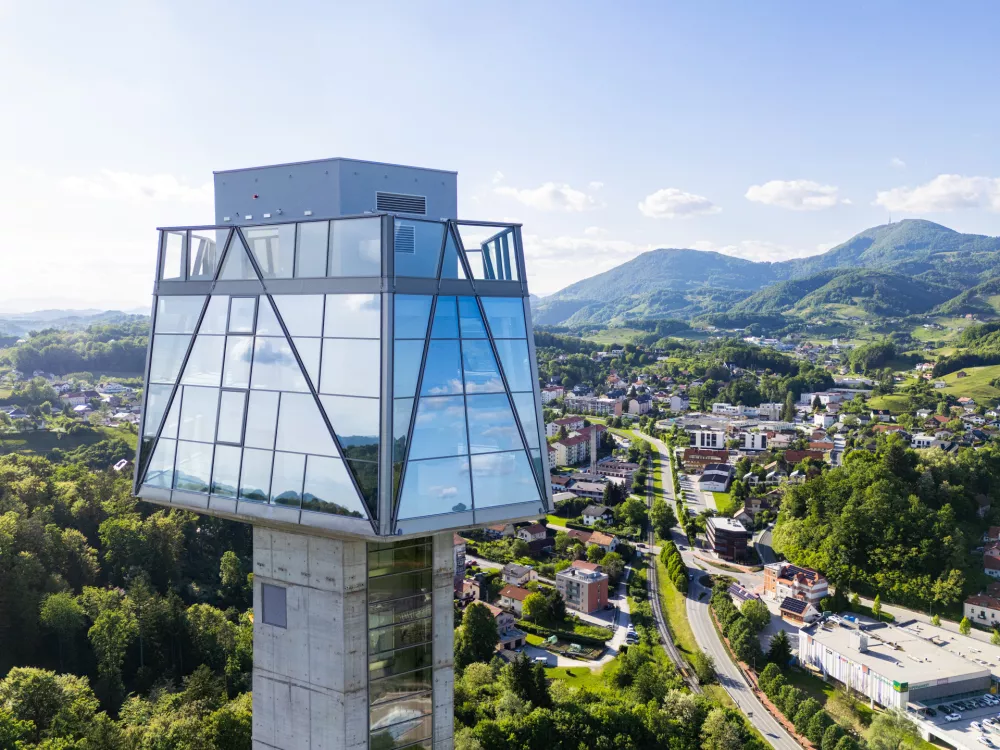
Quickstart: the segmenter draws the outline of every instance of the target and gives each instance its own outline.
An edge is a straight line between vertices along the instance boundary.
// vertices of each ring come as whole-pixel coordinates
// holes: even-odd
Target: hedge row
[[[661,544],[661,552],[660,557],[666,568],[668,576],[676,589],[682,593],[686,594],[688,590],[688,578],[687,571],[678,549],[672,540],[664,540]]]

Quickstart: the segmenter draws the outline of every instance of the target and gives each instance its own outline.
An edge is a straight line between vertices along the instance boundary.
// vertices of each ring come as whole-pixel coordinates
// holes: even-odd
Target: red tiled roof
[[[1000,558],[989,556],[984,556],[983,565],[984,563],[984,569],[993,570],[1000,570]]]
[[[531,591],[516,586],[508,585],[503,588],[500,592],[500,598],[504,597],[523,602],[526,597],[532,593]]]
[[[972,595],[965,600],[965,603],[990,609],[1000,611],[1000,599],[987,595]]]
[[[583,570],[595,572],[600,571],[601,565],[582,560],[576,560],[572,563],[571,567]]]

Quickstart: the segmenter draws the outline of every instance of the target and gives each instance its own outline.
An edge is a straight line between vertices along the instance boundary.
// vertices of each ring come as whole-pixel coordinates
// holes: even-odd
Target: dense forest
[[[144,367],[150,319],[143,316],[124,316],[117,322],[90,326],[83,330],[70,331],[53,329],[33,332],[27,340],[6,350],[3,355],[14,368],[29,374],[37,370],[63,375],[85,371],[125,373],[141,373]]]
[[[838,587],[870,594],[899,603],[937,610],[953,607],[967,593],[977,592],[982,585],[981,560],[974,560],[969,552],[993,517],[978,518],[979,497],[989,497],[996,508],[1000,501],[995,477],[1000,473],[1000,451],[992,447],[950,455],[939,451],[915,452],[896,436],[880,439],[875,453],[860,450],[847,453],[842,467],[830,469],[801,485],[792,486],[786,491],[774,536],[774,547],[794,563],[822,570]]]
[[[252,663],[249,572],[251,555],[251,527],[181,511],[156,509],[131,497],[129,479],[110,471],[92,471],[79,464],[54,464],[43,458],[12,455],[0,459],[0,675],[0,748],[163,750],[181,748],[240,750],[250,747],[250,678]]]

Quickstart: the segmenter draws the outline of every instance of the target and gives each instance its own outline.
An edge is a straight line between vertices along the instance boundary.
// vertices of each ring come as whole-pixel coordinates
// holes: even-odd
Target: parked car
[[[926,714],[931,717],[937,716],[937,712],[932,708],[927,706],[926,710]]]
[[[548,661],[547,657],[541,656],[536,656],[532,661],[536,664],[548,665]]]
[[[979,735],[978,741],[988,747],[993,748],[997,746],[985,735]]]
[[[969,725],[974,729],[979,730],[983,730],[983,725],[978,721],[974,721]]]
[[[950,722],[959,721],[962,717],[960,713],[954,712],[956,713],[951,713],[945,716],[945,721]]]

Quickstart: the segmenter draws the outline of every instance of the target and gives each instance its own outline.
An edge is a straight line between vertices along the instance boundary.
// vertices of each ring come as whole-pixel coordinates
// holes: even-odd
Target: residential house
[[[553,492],[560,492],[568,490],[572,486],[573,482],[572,478],[566,475],[550,474],[550,482]]]
[[[690,403],[689,399],[683,396],[674,395],[669,398],[669,410],[676,412],[681,412],[689,410]]]
[[[918,409],[916,412],[916,417],[919,419],[926,419],[932,416],[933,412],[929,409]]]
[[[744,526],[733,519],[722,517],[708,517],[707,522],[707,534],[709,545],[721,560],[743,562],[746,558],[749,534]]]
[[[584,418],[576,416],[567,416],[555,420],[551,422],[546,423],[546,437],[556,437],[559,433],[561,428],[565,428],[568,433],[580,431],[584,428]]]
[[[587,541],[587,545],[595,545],[601,547],[606,552],[611,552],[616,550],[618,545],[618,540],[616,536],[599,531],[593,531]]]
[[[579,497],[574,493],[569,491],[553,492],[553,502],[555,506],[557,506],[564,501],[573,500]]]
[[[818,608],[821,600],[828,595],[829,591],[827,579],[819,572],[806,568],[780,562],[766,565],[764,569],[764,593],[771,598],[780,601],[788,597],[799,598]]]
[[[631,484],[633,475],[640,467],[637,463],[614,461],[603,461],[597,463],[596,468],[597,474],[602,477],[609,478],[616,478],[624,480],[627,484]]]
[[[813,605],[803,600],[792,597],[787,597],[781,601],[779,608],[780,616],[796,624],[802,625],[806,623],[811,622],[819,617],[819,612]]]
[[[831,427],[837,420],[836,415],[825,412],[819,412],[814,414],[812,419],[814,424],[825,429]]]
[[[737,607],[741,608],[744,603],[751,600],[760,600],[760,597],[747,589],[742,585],[738,583],[733,583],[727,590]]]
[[[940,380],[933,382],[933,387],[936,389],[942,389],[947,387],[948,386],[947,382]]]
[[[959,371],[955,376],[956,379],[963,379],[969,376],[968,375],[965,371]]]
[[[889,410],[881,409],[874,409],[870,411],[870,416],[873,421],[880,422],[890,422],[892,418]]]
[[[538,580],[538,575],[532,566],[509,563],[502,568],[502,579],[505,584],[518,587],[524,587],[527,583]]]
[[[985,574],[991,577],[1000,579],[1000,558],[987,555],[984,555],[983,561]]]
[[[582,511],[582,517],[584,525],[588,526],[592,526],[599,520],[609,524],[613,522],[614,516],[613,511],[608,507],[601,505],[589,505]]]
[[[766,450],[768,445],[766,432],[745,432],[741,434],[742,440],[742,448],[746,451],[761,451]]]
[[[642,394],[630,399],[628,403],[628,413],[635,415],[641,415],[649,413],[652,408],[652,397],[647,394]]]
[[[991,526],[984,534],[983,542],[993,542],[1000,541],[1000,526]]]
[[[702,429],[688,429],[687,431],[691,438],[691,446],[696,448],[721,449],[725,449],[725,434],[722,430]]]
[[[567,394],[565,400],[567,408],[574,411],[604,416],[620,416],[623,412],[623,399],[615,398],[591,396],[579,396]]]
[[[980,594],[968,597],[965,601],[963,608],[965,617],[975,623],[993,628],[1000,626],[1000,599],[994,596]]]
[[[977,509],[977,514],[979,518],[984,518],[991,508],[991,500],[989,496],[984,494],[977,494],[976,499],[978,508]]]
[[[683,464],[685,468],[694,471],[700,471],[709,464],[724,463],[728,461],[729,455],[727,450],[719,450],[699,448],[687,448],[683,454]]]
[[[530,543],[531,542],[537,540],[545,539],[547,535],[547,529],[542,523],[535,523],[524,527],[517,529],[516,534],[518,538]]]
[[[934,437],[925,433],[919,433],[911,436],[911,448],[916,449],[929,449],[941,443],[941,441]]]
[[[814,450],[787,450],[784,455],[784,461],[789,466],[793,466],[806,459],[813,459],[818,461],[822,461],[824,457],[823,452]]]
[[[577,559],[571,566],[556,574],[556,586],[566,604],[567,608],[586,613],[591,613],[602,609],[607,605],[609,578],[600,565]]]
[[[495,539],[503,537],[514,537],[516,529],[512,523],[502,523],[500,524],[492,525],[485,527],[485,532],[488,537]]]
[[[556,399],[561,398],[564,394],[564,389],[562,386],[554,385],[550,385],[541,389],[541,398],[543,404],[547,404]]]
[[[598,500],[603,499],[604,493],[605,483],[579,481],[575,481],[572,487],[574,493],[581,497]]]
[[[526,644],[526,634],[517,628],[515,616],[491,604],[483,603],[490,611],[496,622],[499,639],[497,646],[498,650],[510,650],[522,647]]]
[[[456,596],[462,606],[475,601],[482,601],[485,597],[485,592],[484,578],[480,577],[477,579],[462,579],[456,589]]]
[[[522,613],[523,601],[533,592],[517,586],[507,585],[499,593],[500,606],[505,609],[514,611],[519,617]]]

